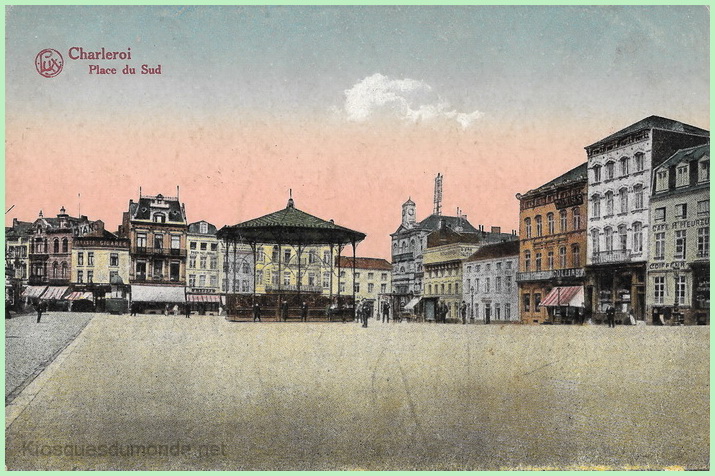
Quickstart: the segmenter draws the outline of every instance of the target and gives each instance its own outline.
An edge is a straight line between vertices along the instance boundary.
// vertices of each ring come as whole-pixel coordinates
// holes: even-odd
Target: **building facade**
[[[220,239],[218,247],[221,259],[222,272],[220,280],[222,293],[240,293],[244,294],[253,293],[254,272],[253,267],[253,254],[250,246],[242,243],[231,244],[227,244]],[[266,255],[263,248],[259,246],[257,252],[262,258]]]
[[[281,245],[264,244],[257,246],[256,255],[256,290],[257,294],[273,293],[281,291],[297,291],[299,280],[301,292],[308,292],[326,295],[331,295],[333,289],[337,288],[338,269],[336,259],[338,251],[337,247],[323,246],[318,245],[314,246],[297,247],[288,245]]]
[[[187,293],[204,294],[215,294],[221,292],[221,272],[223,264],[219,241],[216,237],[216,227],[205,221],[199,221],[188,225],[187,232],[188,257],[187,272]]]
[[[563,317],[570,321],[570,316],[560,316],[565,313],[576,313],[578,306],[558,300],[562,287],[583,287],[585,282],[586,234],[587,207],[584,201],[587,194],[587,164],[584,163],[549,182],[522,195],[516,195],[520,202],[520,248],[519,271],[517,275],[520,317],[523,323],[553,322]],[[556,305],[545,306],[541,304],[554,291],[557,296]]]
[[[123,214],[119,236],[130,239],[130,255],[131,261],[130,284],[152,284],[186,286],[186,253],[187,223],[184,205],[180,203],[178,197],[165,197],[161,194],[154,196],[141,194],[138,202],[130,200],[128,211]]]
[[[72,266],[72,290],[76,293],[85,293],[86,299],[91,295],[97,310],[104,311],[105,296],[109,295],[113,285],[129,283],[130,260],[129,251],[129,241],[105,230],[101,236],[90,236],[78,237],[74,239],[71,256]]]
[[[674,154],[677,150],[709,143],[709,131],[658,116],[651,116],[621,130],[587,147],[588,165],[588,247],[587,258],[588,285],[585,298],[586,304],[597,321],[605,318],[605,311],[612,306],[616,311],[616,320],[625,320],[630,313],[638,320],[646,319],[646,266],[649,260],[648,245],[651,233],[650,207],[652,170]]]
[[[26,284],[30,274],[29,269],[29,265],[30,243],[33,223],[20,221],[14,218],[12,227],[6,227],[5,232],[5,244],[6,252],[5,256],[6,260],[6,278],[18,280],[19,283]]]
[[[467,307],[467,315],[470,321],[495,322],[519,322],[518,289],[516,278],[519,267],[519,256],[520,242],[515,240],[495,244],[485,245],[466,259],[463,265],[463,299]]]
[[[355,270],[354,281],[352,272],[353,266],[353,258],[343,256],[336,258],[336,266],[340,265],[341,273],[339,283],[342,295],[352,291],[353,285],[355,289],[355,297],[357,301],[369,301],[374,304],[373,311],[377,313],[377,306],[380,301],[380,297],[389,293],[391,289],[391,274],[392,266],[386,259],[358,257],[354,258]],[[333,287],[333,294],[337,294],[337,286]],[[335,280],[336,285],[339,281]]]
[[[709,144],[678,151],[670,158],[655,168],[650,208],[652,234],[649,239],[650,257],[647,274],[647,312],[649,321],[656,324],[699,323],[703,324],[709,321]]]

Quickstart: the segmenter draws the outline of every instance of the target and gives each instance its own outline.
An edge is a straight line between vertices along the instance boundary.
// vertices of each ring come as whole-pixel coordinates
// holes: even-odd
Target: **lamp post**
[[[471,320],[473,323],[475,318],[474,313],[474,294],[475,290],[474,286],[471,286],[470,289],[471,299],[471,303],[470,314]]]

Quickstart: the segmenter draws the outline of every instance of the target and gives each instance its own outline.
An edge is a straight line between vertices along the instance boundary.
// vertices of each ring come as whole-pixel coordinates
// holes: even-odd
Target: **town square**
[[[709,11],[703,6],[67,6],[6,7],[5,287],[6,468],[20,470],[709,470],[710,181],[709,176]]]

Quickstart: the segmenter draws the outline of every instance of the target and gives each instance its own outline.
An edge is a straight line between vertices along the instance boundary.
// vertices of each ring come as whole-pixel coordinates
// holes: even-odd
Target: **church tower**
[[[411,228],[415,225],[416,221],[416,204],[409,198],[402,206],[402,226],[406,228]]]

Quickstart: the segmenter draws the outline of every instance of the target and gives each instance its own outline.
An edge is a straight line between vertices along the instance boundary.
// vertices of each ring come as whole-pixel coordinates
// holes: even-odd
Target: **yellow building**
[[[256,256],[256,294],[264,294],[281,290],[292,291],[298,291],[298,278],[300,274],[300,291],[311,292],[327,295],[331,295],[331,286],[335,289],[333,282],[337,282],[337,267],[334,263],[338,251],[336,247],[331,250],[331,246],[305,246],[300,251],[300,263],[298,259],[298,247],[287,245],[267,245],[257,245]]]
[[[103,311],[105,297],[109,297],[112,285],[129,283],[131,261],[129,253],[130,239],[123,239],[105,230],[102,237],[76,237],[73,242],[71,261],[72,274],[71,279],[73,295],[72,299],[92,300],[96,306],[96,310]]]
[[[354,285],[356,302],[365,301],[373,303],[373,315],[377,316],[379,300],[391,291],[391,265],[386,259],[355,257],[355,273],[353,281],[353,258],[342,256],[339,261],[340,269],[340,293],[344,295],[351,293]],[[337,281],[334,281],[333,294],[337,294]],[[338,262],[336,259],[336,267]]]

